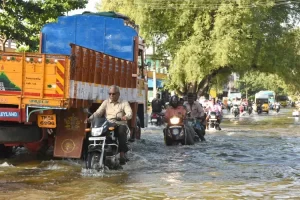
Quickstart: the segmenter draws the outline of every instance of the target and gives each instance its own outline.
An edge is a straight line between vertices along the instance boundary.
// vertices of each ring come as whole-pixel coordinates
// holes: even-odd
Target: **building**
[[[156,92],[161,90],[163,88],[164,82],[167,78],[167,71],[166,60],[159,60],[152,57],[154,56],[150,55],[146,55],[147,72],[148,86],[148,100],[151,102],[154,97],[156,96]]]
[[[16,44],[13,40],[9,39],[5,44],[5,51],[8,52],[15,52],[15,51],[17,48]],[[2,51],[3,47],[2,48],[2,44],[0,44],[0,51]]]

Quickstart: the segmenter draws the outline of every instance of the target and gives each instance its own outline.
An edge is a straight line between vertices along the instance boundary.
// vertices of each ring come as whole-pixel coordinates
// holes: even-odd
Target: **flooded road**
[[[177,146],[165,147],[163,140],[162,127],[149,127],[142,132],[142,140],[132,143],[132,150],[129,154],[130,161],[123,170],[100,173],[91,173],[82,169],[82,163],[77,160],[64,160],[50,159],[42,161],[29,154],[22,148],[14,158],[0,160],[0,199],[263,199],[300,199],[300,120],[291,117],[292,110],[283,108],[279,114],[271,111],[269,115],[265,114],[259,115],[255,114],[242,116],[235,118],[230,115],[225,115],[220,131],[209,131],[206,136],[207,142],[203,143],[197,143],[193,146]]]

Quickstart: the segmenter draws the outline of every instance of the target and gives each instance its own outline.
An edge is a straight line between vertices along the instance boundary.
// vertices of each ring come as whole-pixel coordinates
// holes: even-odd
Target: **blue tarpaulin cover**
[[[105,12],[107,13],[88,13],[70,16],[63,16],[59,17],[57,22],[46,24],[42,29],[42,53],[49,54],[57,54],[70,55],[71,50],[70,43],[71,43],[116,57],[131,61],[134,59],[134,37],[138,35],[137,31],[132,27],[124,25],[124,21],[125,17],[114,13]]]

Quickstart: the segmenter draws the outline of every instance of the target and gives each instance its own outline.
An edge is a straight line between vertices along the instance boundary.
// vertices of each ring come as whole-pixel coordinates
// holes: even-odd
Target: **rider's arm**
[[[164,117],[166,122],[169,120],[170,116],[170,108],[167,108],[167,109],[165,113],[165,117]]]
[[[124,109],[126,120],[130,120],[132,117],[132,110],[128,102],[127,101],[122,103],[124,103]]]
[[[198,117],[203,118],[204,116],[204,111],[203,107],[199,104],[198,103],[198,108],[197,109],[198,113]]]
[[[88,121],[90,121],[95,117],[100,117],[104,115],[105,113],[105,111],[107,106],[108,100],[105,100],[101,105],[88,119]]]

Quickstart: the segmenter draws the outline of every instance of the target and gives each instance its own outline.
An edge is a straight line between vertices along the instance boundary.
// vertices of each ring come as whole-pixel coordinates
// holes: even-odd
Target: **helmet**
[[[175,108],[179,105],[179,100],[178,96],[175,95],[171,97],[170,101],[170,105]]]

